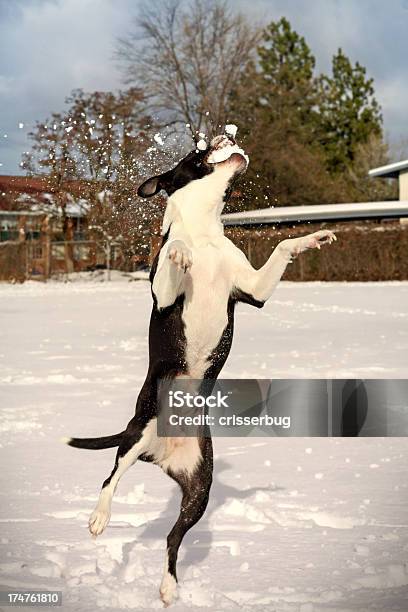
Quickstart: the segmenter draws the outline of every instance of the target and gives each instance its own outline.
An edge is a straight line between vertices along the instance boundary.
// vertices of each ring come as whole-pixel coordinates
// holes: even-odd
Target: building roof
[[[395,201],[317,205],[276,207],[247,211],[223,215],[222,218],[224,225],[251,225],[258,224],[291,223],[311,221],[338,220],[373,218],[381,218],[392,217],[396,218],[408,216],[408,201],[400,201]]]
[[[56,203],[56,195],[57,191],[47,176],[37,176],[35,177],[0,175],[0,211],[7,212],[15,211],[19,212],[42,213],[54,215],[58,213],[59,208]],[[86,214],[89,208],[89,204],[81,195],[86,185],[84,181],[75,180],[77,181],[66,181],[61,186],[61,190],[58,194],[59,198],[63,198],[66,208],[65,210],[67,215],[73,217],[80,217]]]
[[[403,172],[408,171],[408,159],[398,162],[397,162],[383,166],[369,170],[369,176],[374,177],[394,178],[398,178],[400,173]]]
[[[15,176],[11,175],[0,175],[0,192],[9,192],[13,191],[17,192],[34,193],[48,192],[52,193],[56,191],[52,183],[47,175],[39,176],[23,176],[19,175]],[[76,180],[71,180],[69,181],[64,181],[61,186],[63,190],[79,196],[82,192],[87,183],[86,181]]]

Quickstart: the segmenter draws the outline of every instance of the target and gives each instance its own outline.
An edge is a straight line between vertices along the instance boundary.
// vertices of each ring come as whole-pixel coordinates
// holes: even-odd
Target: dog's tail
[[[109,436],[100,437],[94,438],[62,438],[61,442],[65,443],[73,447],[94,450],[105,449],[119,446],[125,432],[123,432]]]

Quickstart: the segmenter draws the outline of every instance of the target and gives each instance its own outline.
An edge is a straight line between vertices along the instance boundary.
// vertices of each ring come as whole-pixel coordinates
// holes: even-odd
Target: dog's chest
[[[217,347],[228,321],[228,302],[231,290],[231,281],[229,271],[222,250],[214,246],[209,246],[193,249],[193,264],[185,280],[185,300],[182,318],[185,326],[186,348],[186,359],[190,375],[199,378],[204,374],[209,364],[208,358],[213,350]]]

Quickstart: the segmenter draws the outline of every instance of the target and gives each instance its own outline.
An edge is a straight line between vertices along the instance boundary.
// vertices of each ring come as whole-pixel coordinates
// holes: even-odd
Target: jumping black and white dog
[[[92,449],[118,448],[113,471],[103,484],[98,503],[89,520],[89,531],[95,536],[101,534],[109,522],[113,495],[120,479],[128,468],[138,459],[155,463],[180,485],[182,494],[180,514],[168,536],[164,574],[160,589],[161,600],[168,606],[176,596],[177,583],[176,564],[179,547],[186,532],[202,517],[207,505],[212,480],[213,460],[210,435],[183,438],[159,437],[157,433],[158,399],[158,383],[163,378],[189,377],[196,380],[217,378],[229,354],[233,337],[234,309],[237,302],[244,302],[260,309],[271,295],[291,258],[308,249],[319,248],[324,243],[330,243],[336,238],[331,231],[324,230],[299,238],[283,240],[275,249],[263,267],[255,271],[243,254],[224,234],[220,216],[235,179],[246,170],[248,159],[230,134],[215,137],[210,144],[192,151],[172,170],[146,180],[138,189],[140,197],[149,198],[164,189],[168,196],[162,230],[163,238],[161,248],[153,264],[150,276],[153,302],[149,333],[149,366],[147,376],[137,401],[135,414],[123,432],[111,436],[85,439],[71,438],[65,441],[73,447]]]

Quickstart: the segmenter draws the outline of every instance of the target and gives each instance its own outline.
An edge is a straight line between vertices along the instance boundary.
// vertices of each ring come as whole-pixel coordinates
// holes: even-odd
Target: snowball
[[[23,122],[19,122],[18,127],[20,128],[18,129],[22,129],[24,128],[24,124]]]
[[[225,133],[230,135],[234,138],[235,138],[237,131],[237,126],[233,124],[227,124],[225,127]]]
[[[154,135],[154,140],[157,144],[162,145],[164,145],[164,142],[159,132]]]
[[[241,148],[236,145],[228,145],[221,148],[213,150],[208,159],[207,158],[208,163],[219,163],[225,161],[231,157],[234,153],[238,153],[245,159],[248,164],[249,162],[249,158]]]
[[[200,139],[205,139],[206,136],[205,133],[200,132],[199,135]]]
[[[197,142],[197,149],[203,151],[207,149],[207,145],[206,141],[202,138]],[[201,134],[200,135],[201,137]]]

